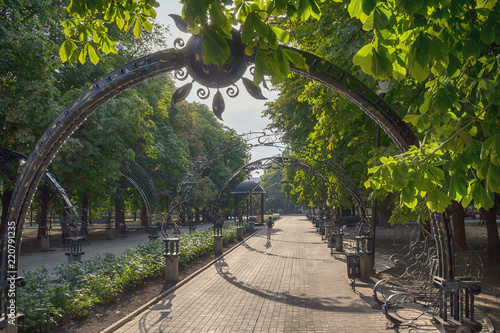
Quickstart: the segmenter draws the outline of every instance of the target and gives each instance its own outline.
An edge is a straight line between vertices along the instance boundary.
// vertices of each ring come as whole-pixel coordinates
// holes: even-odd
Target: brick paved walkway
[[[364,293],[358,291],[364,284],[357,284],[356,293],[352,291],[347,278],[344,256],[332,256],[314,227],[302,216],[286,216],[276,222],[271,241],[267,242],[264,227],[260,232],[210,267],[120,328],[118,332],[272,332],[347,332],[351,333],[398,332],[437,332],[433,326],[423,330],[388,329],[386,320],[381,311],[372,308],[373,300],[367,285]]]

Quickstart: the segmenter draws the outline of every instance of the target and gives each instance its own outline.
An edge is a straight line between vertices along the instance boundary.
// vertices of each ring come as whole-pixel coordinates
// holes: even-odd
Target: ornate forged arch
[[[22,231],[27,205],[30,201],[41,177],[48,166],[63,144],[86,119],[95,110],[110,99],[125,90],[147,79],[183,66],[184,62],[183,53],[176,50],[166,50],[149,55],[130,62],[120,67],[99,80],[88,88],[78,97],[58,116],[41,137],[28,159],[18,180],[12,201],[12,207],[9,216],[9,221],[16,221],[17,231],[16,239],[18,246]]]
[[[153,216],[159,214],[161,210],[160,203],[160,199],[154,183],[151,177],[137,162],[133,161],[128,161],[128,168],[122,172],[121,171],[122,176],[134,186],[142,197],[144,204],[146,208],[148,224],[151,224],[153,220]]]
[[[219,193],[214,205],[214,212],[216,215],[216,221],[220,221],[220,208],[227,189],[231,181],[237,177],[243,172],[250,169],[262,169],[265,165],[267,163],[271,162],[278,163],[284,166],[287,165],[291,165],[304,170],[312,172],[320,177],[329,189],[336,200],[337,200],[337,194],[334,187],[325,175],[315,168],[307,163],[298,159],[291,157],[282,157],[277,156],[264,158],[248,163],[240,168],[228,179]],[[360,210],[363,224],[369,223],[366,216],[366,210],[364,206],[364,201],[362,195],[352,182],[345,180],[346,176],[340,177],[336,171],[333,176],[347,189],[347,191],[351,194],[358,209]]]
[[[81,224],[81,220],[80,215],[77,211],[77,207],[75,207],[69,198],[67,194],[65,189],[61,186],[54,175],[47,170],[46,170],[43,175],[52,186],[58,195],[61,201],[66,214],[69,218],[69,226],[73,228],[72,232],[76,235],[77,229]],[[28,158],[27,156],[21,153],[9,149],[4,147],[0,147],[0,170],[3,171],[6,176],[13,181],[17,175],[11,174],[8,170],[4,169],[5,164],[11,162],[19,163],[22,161],[24,164]]]
[[[306,64],[310,67],[307,69],[303,69],[291,66],[291,71],[313,80],[343,95],[357,105],[384,130],[402,152],[407,151],[411,145],[419,145],[415,135],[405,122],[390,107],[387,102],[362,82],[349,73],[329,62],[311,53],[287,47],[287,48],[300,53],[306,60]]]
[[[28,208],[41,178],[60,148],[86,118],[103,104],[123,91],[149,78],[184,67],[188,64],[189,44],[181,50],[171,49],[157,52],[129,62],[103,77],[84,91],[55,119],[36,144],[28,159],[18,180],[12,198],[8,221],[9,226],[15,224],[15,261],[8,271],[17,276],[20,242]],[[385,131],[403,152],[418,142],[411,130],[389,106],[384,100],[360,81],[348,73],[325,60],[306,52],[292,49],[304,55],[310,70],[292,67],[292,71],[321,83],[347,97],[357,105]],[[443,220],[441,214],[432,213],[433,226],[439,236],[438,246],[441,265],[441,276],[448,279],[453,278],[453,254],[450,241],[450,230]],[[7,254],[8,234],[4,233],[2,253],[2,281],[6,281],[8,264]],[[181,100],[185,91],[181,90],[176,99]],[[247,64],[253,60],[252,58],[239,59]],[[214,103],[214,108],[220,106],[220,97],[219,104]],[[239,67],[237,75],[242,75]]]

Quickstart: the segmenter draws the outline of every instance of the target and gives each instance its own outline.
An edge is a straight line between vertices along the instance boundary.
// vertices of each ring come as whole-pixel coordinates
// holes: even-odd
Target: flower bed
[[[161,240],[156,240],[151,242],[138,245],[136,249],[129,249],[122,255],[118,256],[108,253],[100,255],[94,255],[91,259],[72,264],[63,263],[54,269],[53,273],[43,266],[25,273],[26,286],[19,289],[18,296],[19,312],[24,313],[26,317],[20,324],[20,331],[32,332],[47,330],[51,325],[56,323],[61,324],[78,317],[86,316],[95,304],[112,302],[122,291],[130,290],[141,284],[143,280],[149,277],[162,275],[165,268],[165,246]],[[198,257],[213,251],[214,245],[212,230],[204,230],[180,236],[179,253],[179,266],[182,267]],[[236,226],[228,225],[223,228],[223,241],[226,243],[236,239]]]

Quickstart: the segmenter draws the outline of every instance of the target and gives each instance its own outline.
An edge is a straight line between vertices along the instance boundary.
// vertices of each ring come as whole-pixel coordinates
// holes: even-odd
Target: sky
[[[266,108],[265,103],[273,100],[277,98],[277,92],[273,91],[269,91],[261,87],[263,95],[269,100],[257,100],[250,96],[240,81],[236,83],[239,89],[239,95],[234,98],[229,98],[225,92],[225,89],[221,89],[225,103],[225,110],[222,115],[223,121],[219,121],[224,125],[235,130],[239,134],[263,131],[270,122],[269,119],[262,115],[262,111]],[[157,14],[156,21],[170,27],[170,32],[172,36],[167,42],[168,49],[173,47],[173,43],[176,38],[183,38],[186,43],[191,35],[180,32],[175,25],[172,19],[167,15],[172,14],[181,15],[182,5],[176,0],[156,0],[160,3],[160,7],[156,8]],[[252,156],[251,161],[266,157],[270,157],[280,153],[278,149],[270,147],[254,147],[251,151]],[[209,98],[205,100],[199,99],[196,95],[196,90],[202,86],[195,84],[190,94],[186,100],[189,102],[197,102],[205,104],[211,111],[212,98],[215,93],[215,89],[211,89],[211,94]],[[177,83],[178,87],[188,82],[187,80]]]

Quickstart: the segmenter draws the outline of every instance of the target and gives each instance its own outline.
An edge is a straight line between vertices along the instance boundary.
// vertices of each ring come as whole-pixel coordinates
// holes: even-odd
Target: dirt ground
[[[173,284],[165,283],[163,277],[149,278],[139,287],[135,290],[123,293],[113,303],[97,305],[87,317],[75,319],[75,321],[53,327],[49,332],[60,333],[95,333],[109,326],[147,302],[170,288]],[[481,257],[483,261],[483,277],[481,281],[482,291],[475,299],[477,307],[490,318],[496,329],[500,329],[500,262],[486,262],[486,228],[475,223],[466,223],[467,241]],[[376,240],[376,253],[380,255],[390,255],[397,252],[405,241],[405,236],[395,240],[396,228],[385,229],[378,228]],[[216,257],[212,253],[197,259],[186,267],[180,270],[180,280],[184,279],[206,265]],[[27,250],[39,249],[39,246],[33,246],[36,241],[36,233],[30,230],[25,232],[22,247]],[[372,273],[372,280],[376,281],[380,279],[397,275],[398,271],[390,270],[379,274]],[[105,239],[104,231],[90,230],[90,240]],[[53,231],[52,235],[51,246],[62,246],[62,241],[58,241],[59,237]],[[230,249],[238,243],[234,243],[224,246],[224,252]],[[325,251],[329,250],[325,246]]]

